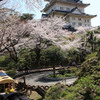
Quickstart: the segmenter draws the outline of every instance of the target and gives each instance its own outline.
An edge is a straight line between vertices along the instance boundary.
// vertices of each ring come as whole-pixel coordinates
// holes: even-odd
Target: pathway
[[[47,72],[42,72],[30,74],[25,76],[26,78],[26,83],[27,85],[31,85],[32,87],[32,85],[39,86],[37,85],[42,86],[47,86],[45,85],[50,86],[59,82],[63,84],[69,85],[73,84],[73,81],[74,83],[77,78],[69,78],[65,80],[66,79],[62,80],[57,80],[59,81],[55,80],[57,81],[44,79],[44,77],[50,74],[52,74],[52,71],[45,71]],[[23,81],[21,80],[20,80],[18,81]]]

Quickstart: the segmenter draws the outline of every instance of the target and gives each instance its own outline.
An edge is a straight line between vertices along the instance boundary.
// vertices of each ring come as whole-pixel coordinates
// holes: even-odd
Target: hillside
[[[97,56],[93,57],[92,57],[88,59],[81,65],[81,69],[80,71],[78,80],[74,83],[75,84],[69,87],[59,84],[55,84],[57,85],[51,87],[46,94],[45,99],[43,100],[100,100],[100,59],[98,59],[98,55],[100,56],[98,52]],[[60,95],[59,93],[60,90]]]
[[[84,62],[81,64],[80,71],[78,75],[78,79],[76,81],[73,85],[68,87],[68,86],[61,85],[60,83],[53,86],[48,90],[45,96],[45,99],[43,100],[100,100],[100,49],[96,48],[96,51],[92,52],[91,54],[87,54],[87,55]],[[96,35],[99,34],[100,31],[98,27],[98,30],[95,30]],[[59,95],[59,91],[61,91],[60,93]]]

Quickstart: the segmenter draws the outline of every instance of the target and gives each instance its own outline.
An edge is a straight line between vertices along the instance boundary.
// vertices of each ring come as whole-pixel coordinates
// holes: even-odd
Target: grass
[[[72,68],[64,69],[60,69],[56,75],[56,78],[60,78],[71,77],[77,76],[80,71],[80,69],[75,67],[70,67]],[[53,78],[53,74],[49,74],[51,75],[48,75],[48,78]]]
[[[76,76],[76,73],[67,73],[63,75],[59,74],[56,74],[56,78],[60,78],[71,77]],[[52,78],[54,76],[52,74],[48,76],[48,78]]]
[[[39,100],[44,100],[42,98],[36,91],[32,91],[32,93],[29,97],[30,99]]]

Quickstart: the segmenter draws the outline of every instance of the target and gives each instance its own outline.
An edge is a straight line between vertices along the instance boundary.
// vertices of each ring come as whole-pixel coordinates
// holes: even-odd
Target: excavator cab
[[[17,92],[15,90],[15,80],[7,75],[5,72],[6,71],[0,70],[0,100],[12,100],[7,98],[12,97],[17,95]],[[13,100],[14,100],[14,99],[13,98]]]

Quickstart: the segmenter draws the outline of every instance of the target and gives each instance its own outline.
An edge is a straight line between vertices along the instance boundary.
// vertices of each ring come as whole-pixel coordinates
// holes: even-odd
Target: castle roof
[[[98,16],[96,15],[91,15],[81,12],[79,8],[78,10],[78,7],[76,7],[70,10],[71,11],[58,10],[53,10],[48,14],[43,14],[41,15],[47,17],[48,16],[52,13],[54,12],[57,13],[63,14],[65,16],[71,15],[74,16],[72,15],[76,16],[80,16],[92,18]],[[81,13],[75,13],[75,10],[77,10]]]
[[[73,2],[74,3],[81,2],[83,1],[77,0],[65,0],[68,2]],[[50,0],[45,0],[45,1],[49,1]],[[54,0],[51,0],[52,1]]]
[[[47,4],[43,10],[45,12],[46,11],[52,6],[56,3],[60,3],[72,5],[79,6],[81,6],[85,8],[86,7],[91,4],[85,4],[83,3],[79,0],[52,0],[51,2]]]

